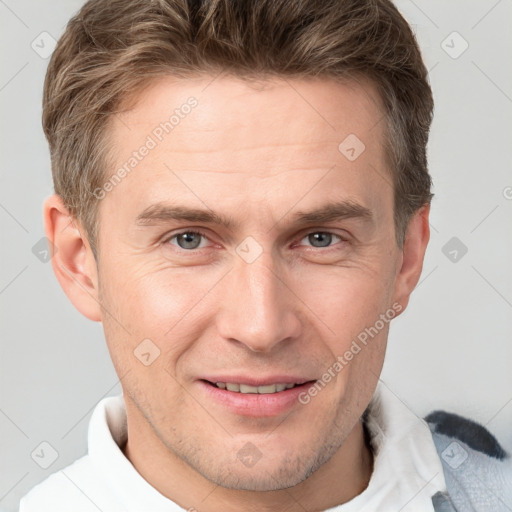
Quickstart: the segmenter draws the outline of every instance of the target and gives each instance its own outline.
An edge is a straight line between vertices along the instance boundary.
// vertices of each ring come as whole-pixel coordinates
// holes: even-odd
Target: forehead
[[[337,142],[350,133],[354,133],[367,142],[369,137],[378,137],[383,126],[382,120],[383,112],[380,96],[372,83],[365,79],[337,81],[327,78],[291,79],[276,77],[265,79],[244,79],[232,76],[214,77],[208,75],[187,79],[164,77],[151,81],[141,93],[131,98],[130,107],[114,117],[111,124],[115,136],[136,145],[139,134],[131,129],[150,134],[170,120],[175,112],[183,109],[190,98],[195,98],[197,105],[190,114],[180,115],[178,123],[173,119],[172,133],[174,138],[183,136],[191,148],[198,142],[201,150],[220,149],[228,135],[232,147],[249,150],[255,146],[265,144],[272,146],[278,137],[282,145],[301,145]],[[188,136],[201,133],[208,136],[200,138]]]
[[[129,203],[140,211],[150,206],[151,202],[187,198],[199,205],[208,198],[222,197],[226,206],[240,207],[248,203],[268,206],[273,201],[287,208],[307,192],[310,200],[317,194],[331,193],[364,204],[390,193],[381,186],[387,182],[383,144],[384,138],[383,110],[377,90],[367,81],[351,81],[342,83],[329,79],[293,79],[277,78],[249,82],[235,77],[202,76],[187,80],[168,77],[157,80],[142,91],[130,107],[112,118],[110,136],[115,164],[107,174],[107,178],[124,165],[127,177],[109,193],[109,201],[130,198]]]

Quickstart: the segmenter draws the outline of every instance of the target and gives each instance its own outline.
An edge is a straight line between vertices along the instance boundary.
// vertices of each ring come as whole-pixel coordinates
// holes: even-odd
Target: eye
[[[331,246],[331,242],[333,242],[333,237],[340,241],[344,241],[341,237],[333,233],[327,232],[312,232],[305,236],[302,240],[307,239],[311,246],[317,248],[327,247]]]
[[[168,243],[186,251],[191,251],[207,247],[207,241],[209,240],[206,234],[200,231],[188,230],[173,234],[163,241],[163,243]],[[316,248],[329,248],[336,242],[345,241],[342,237],[330,232],[317,231],[319,232],[312,232],[303,237],[301,241],[307,240],[311,247]]]
[[[204,233],[197,231],[186,231],[179,233],[175,234],[168,238],[163,242],[167,243],[171,243],[173,245],[177,245],[179,248],[187,250],[192,250],[204,247],[204,244],[202,247],[201,244],[202,238],[206,239],[206,235]],[[176,243],[171,242],[176,238]]]

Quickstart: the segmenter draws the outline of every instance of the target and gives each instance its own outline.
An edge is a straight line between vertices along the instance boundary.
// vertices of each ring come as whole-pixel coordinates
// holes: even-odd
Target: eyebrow
[[[224,216],[209,209],[197,209],[174,205],[162,201],[149,206],[136,217],[136,224],[142,226],[166,223],[172,221],[198,222],[207,224],[220,225],[232,230],[239,226],[238,222],[231,217]],[[355,218],[365,221],[372,221],[374,217],[372,210],[356,202],[345,200],[337,202],[332,202],[310,211],[298,211],[292,215],[290,223],[295,224],[307,224],[329,222]],[[276,224],[280,222],[287,214],[285,214]]]

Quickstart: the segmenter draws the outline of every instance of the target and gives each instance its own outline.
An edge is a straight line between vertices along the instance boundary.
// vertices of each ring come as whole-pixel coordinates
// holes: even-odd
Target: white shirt
[[[69,466],[55,473],[33,488],[20,502],[20,512],[183,512],[182,508],[152,487],[135,469],[119,447],[125,444],[127,436],[126,413],[123,396],[105,398],[98,403],[90,420],[88,435],[88,454],[79,459]],[[374,453],[374,468],[368,487],[359,495],[346,503],[329,509],[330,512],[434,512],[431,497],[437,492],[446,490],[442,466],[427,424],[412,412],[384,385],[380,382],[371,403],[367,425],[371,436]]]

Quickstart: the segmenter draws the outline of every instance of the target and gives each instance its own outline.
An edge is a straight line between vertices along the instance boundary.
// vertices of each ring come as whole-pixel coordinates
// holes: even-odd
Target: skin
[[[197,379],[208,374],[225,373],[251,375],[286,373],[317,379],[343,355],[360,332],[372,325],[395,303],[404,310],[421,273],[425,250],[429,239],[428,206],[421,208],[409,221],[404,248],[396,247],[390,172],[385,165],[383,109],[375,88],[368,82],[337,83],[328,79],[282,80],[248,83],[230,76],[178,80],[168,77],[156,81],[122,112],[111,119],[110,135],[115,163],[108,176],[124,163],[161,122],[192,95],[199,103],[99,204],[98,266],[80,222],[71,218],[57,195],[47,198],[44,208],[46,235],[59,248],[51,261],[58,280],[74,306],[90,320],[102,322],[110,354],[121,381],[127,409],[128,441],[123,451],[140,474],[160,492],[183,507],[202,511],[319,511],[349,501],[368,486],[373,464],[360,419],[374,392],[382,367],[388,334],[388,324],[306,405],[296,404],[288,412],[272,417],[250,417],[234,414],[206,397]],[[201,222],[167,220],[137,226],[136,217],[147,207],[157,202],[215,211],[239,223],[233,228]],[[372,219],[348,218],[310,224],[293,222],[294,214],[318,208],[330,201],[352,201],[372,211]],[[337,147],[350,134],[356,134],[367,148],[355,161],[349,161]],[[161,352],[151,365],[145,366],[134,355],[135,348],[148,337]],[[264,251],[250,264],[238,255],[235,249],[250,235]],[[206,235],[195,250],[180,247],[176,233],[200,228]],[[236,455],[249,441],[263,454],[253,467],[244,466]],[[319,246],[312,233],[333,233],[326,246]]]

